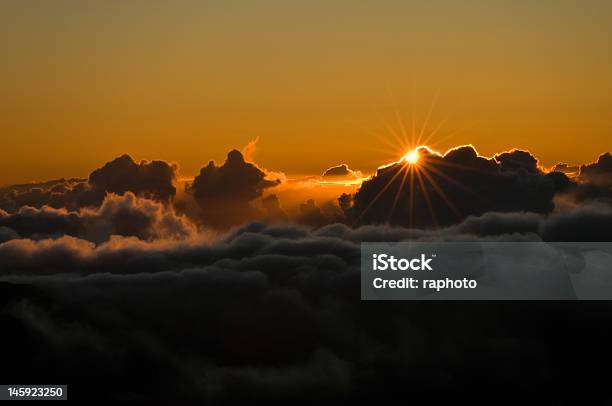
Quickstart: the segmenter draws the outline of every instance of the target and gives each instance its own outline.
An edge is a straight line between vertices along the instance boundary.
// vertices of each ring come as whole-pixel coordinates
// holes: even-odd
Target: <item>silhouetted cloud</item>
[[[207,166],[202,168],[189,189],[202,209],[201,218],[204,224],[218,228],[224,228],[242,223],[250,219],[258,218],[262,214],[250,203],[256,199],[261,197],[264,190],[280,184],[280,180],[267,180],[265,172],[252,163],[246,162],[239,151],[235,150],[228,153],[227,158],[223,165],[217,167],[212,160]]]
[[[517,150],[501,154],[491,159],[479,156],[472,146],[462,146],[448,151],[444,156],[423,147],[419,149],[420,159],[417,165],[413,166],[406,162],[401,161],[379,169],[374,177],[364,182],[352,199],[353,205],[345,211],[350,221],[360,223],[388,223],[406,226],[424,227],[457,223],[470,215],[479,215],[492,211],[502,212],[525,211],[540,213],[550,213],[554,207],[554,196],[570,187],[572,183],[566,175],[558,172],[544,173],[538,169],[537,160],[526,152]],[[346,197],[343,204],[346,208]]]
[[[322,178],[325,180],[332,180],[353,179],[357,179],[361,177],[361,173],[350,169],[347,164],[342,164],[329,168],[323,173]]]
[[[609,152],[601,155],[595,163],[587,164],[580,167],[579,179],[584,182],[589,182],[600,186],[604,186],[608,187],[612,186],[612,156]]]
[[[288,216],[280,206],[280,202],[278,198],[275,194],[270,194],[262,199],[262,208],[266,211],[264,219],[267,222],[283,222],[288,220]]]
[[[28,185],[15,185],[0,189],[0,207],[10,211],[15,211],[24,206],[30,206],[38,208],[45,206],[74,210],[83,207],[90,207],[99,206],[103,201],[107,193],[123,194],[127,192],[131,192],[139,196],[169,203],[177,191],[173,184],[176,177],[177,166],[163,161],[142,161],[138,164],[128,155],[123,155],[91,172],[88,181],[76,179],[60,180]]]
[[[531,173],[536,173],[540,172],[537,159],[527,151],[519,150],[514,150],[494,155],[494,159],[500,164],[499,169],[503,172],[512,172],[523,169]]]
[[[12,185],[0,188],[0,208],[10,212],[18,210],[21,206],[30,206],[39,208],[45,205],[57,208],[62,207],[66,207],[70,202],[73,190],[78,190],[86,185],[86,179],[60,179],[36,183]]]
[[[166,162],[162,161],[142,161],[138,164],[128,155],[123,155],[117,158],[92,172],[89,177],[89,183],[93,189],[111,193],[122,194],[129,191],[137,195],[157,200],[168,201],[175,195],[176,190],[172,183],[175,179],[177,167]]]

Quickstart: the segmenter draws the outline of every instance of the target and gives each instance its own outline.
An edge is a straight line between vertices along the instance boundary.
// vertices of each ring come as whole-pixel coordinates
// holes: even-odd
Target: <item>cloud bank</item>
[[[163,162],[138,164],[125,155],[93,172],[89,180],[66,180],[4,189],[0,214],[0,323],[3,335],[1,380],[5,382],[47,382],[49,377],[70,385],[71,399],[86,399],[96,392],[100,402],[161,401],[231,404],[244,401],[299,403],[379,401],[386,396],[456,401],[459,394],[467,393],[472,401],[498,399],[501,392],[509,403],[528,400],[558,403],[583,400],[585,384],[593,392],[607,387],[607,376],[590,367],[589,359],[605,364],[612,361],[607,330],[612,318],[606,302],[576,303],[365,302],[360,300],[360,243],[366,241],[612,241],[612,206],[606,198],[606,158],[583,167],[576,180],[558,172],[546,172],[527,151],[510,151],[490,158],[480,157],[472,147],[462,147],[441,155],[423,149],[421,159],[432,168],[429,173],[461,215],[454,213],[434,187],[415,179],[412,204],[407,189],[396,188],[404,163],[396,163],[381,169],[355,193],[344,193],[335,206],[302,199],[296,214],[288,214],[276,192],[278,182],[269,179],[266,172],[233,150],[223,165],[206,165],[189,189],[200,211],[191,218],[176,213],[174,204],[176,167]],[[425,194],[438,217],[434,224]],[[543,399],[530,392],[536,382]]]

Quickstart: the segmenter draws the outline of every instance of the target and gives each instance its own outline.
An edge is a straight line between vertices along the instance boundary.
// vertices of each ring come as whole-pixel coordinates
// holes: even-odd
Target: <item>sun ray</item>
[[[425,145],[429,145],[432,139],[440,130],[443,126],[448,120],[447,118],[444,119],[440,121],[440,122],[428,136],[424,139],[423,144]]]
[[[456,216],[459,221],[462,217],[460,212],[457,208],[450,200],[446,194],[438,184],[434,178],[427,172],[427,168],[423,167],[422,172],[434,189],[451,210]]]
[[[421,189],[430,213],[430,215],[436,227],[438,226],[438,222],[437,217],[433,208],[429,194],[426,188],[423,180],[421,176],[420,171],[416,171],[417,178],[421,187]]]
[[[389,133],[393,136],[397,143],[401,145],[404,144],[404,140],[402,138],[396,131],[390,123],[379,114],[379,116],[385,127]]]
[[[404,174],[401,181],[395,196],[394,199],[390,212],[389,211],[388,221],[390,221],[393,214],[402,191],[408,174],[412,169],[412,165],[404,165],[401,170],[405,173]]]
[[[365,214],[374,204],[390,186],[396,178],[400,175],[401,171],[399,169],[385,185],[379,192],[375,197],[358,216],[353,223],[353,226],[355,226]]]
[[[398,109],[396,105],[395,108],[395,114],[400,127],[401,133],[402,133],[404,145],[410,145],[410,141],[408,138],[403,121],[401,117]]]
[[[470,193],[475,194],[473,190],[462,184],[448,175],[442,171],[438,169],[432,164],[428,166],[428,170],[443,178],[449,182],[465,191]]]
[[[382,142],[388,146],[389,150],[391,150],[394,152],[398,151],[397,150],[397,143],[390,139],[389,138],[388,136],[382,135],[380,133],[373,131],[368,131],[371,135],[375,137]],[[399,141],[399,140],[396,136],[395,138]]]
[[[421,144],[422,137],[427,127],[433,111],[436,103],[437,101],[438,95],[437,93],[431,104],[425,119],[424,122],[417,139],[416,144],[419,145]]]

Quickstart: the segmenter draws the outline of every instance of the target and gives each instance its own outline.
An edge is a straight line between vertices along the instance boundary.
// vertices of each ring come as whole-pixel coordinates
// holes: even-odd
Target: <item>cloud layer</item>
[[[136,163],[125,155],[93,172],[89,180],[66,180],[4,189],[0,214],[0,323],[3,335],[1,381],[6,382],[46,382],[50,378],[70,385],[71,399],[85,399],[97,392],[99,402],[157,401],[225,403],[248,402],[314,403],[380,401],[385,395],[410,400],[421,396],[455,402],[460,394],[491,403],[501,392],[510,404],[528,399],[545,403],[583,400],[584,389],[607,388],[607,376],[590,367],[589,359],[604,364],[612,361],[607,330],[612,318],[607,303],[574,303],[366,302],[360,300],[360,243],[366,241],[612,241],[612,208],[605,180],[607,157],[583,168],[576,180],[558,172],[547,173],[527,151],[511,151],[488,158],[478,156],[473,148],[462,147],[441,155],[423,149],[421,158],[459,216],[434,188],[415,179],[412,204],[407,188],[399,190],[394,180],[403,177],[403,162],[382,168],[355,193],[344,194],[336,206],[306,199],[293,215],[285,211],[266,172],[233,150],[221,167],[213,163],[203,168],[190,189],[200,211],[192,220],[176,213],[174,206],[176,167],[162,162]],[[547,396],[539,399],[531,391],[536,384]],[[222,235],[208,230],[236,226]],[[437,217],[434,223],[424,190]]]
[[[500,391],[515,374],[546,388],[575,382],[571,370],[584,364],[584,358],[567,359],[567,346],[590,348],[604,338],[598,334],[612,318],[601,304],[496,303],[469,303],[361,302],[359,295],[360,241],[397,241],[407,239],[468,239],[526,241],[572,219],[564,215],[552,220],[541,215],[498,213],[470,219],[456,227],[435,231],[411,230],[399,227],[375,226],[352,228],[338,223],[314,231],[300,226],[251,224],[229,234],[216,242],[190,241],[158,243],[118,237],[100,246],[71,237],[43,241],[13,240],[0,245],[0,298],[0,322],[4,326],[3,373],[15,379],[43,379],[52,376],[71,385],[71,397],[84,397],[95,389],[105,401],[165,399],[217,402],[254,401],[332,401],[379,398],[381,393],[398,396],[407,383],[416,388],[410,396],[424,395],[442,379],[453,390],[479,382],[485,386],[476,395]],[[585,368],[581,374],[596,382],[602,378]],[[612,353],[597,351],[598,359],[612,359]],[[113,391],[101,391],[102,386],[113,386]],[[37,369],[25,368],[36,361]],[[522,393],[515,388],[510,397]]]

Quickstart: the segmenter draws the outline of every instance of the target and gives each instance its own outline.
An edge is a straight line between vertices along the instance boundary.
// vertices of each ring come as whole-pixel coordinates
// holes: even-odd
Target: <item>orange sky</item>
[[[427,132],[446,120],[436,136],[438,150],[470,142],[485,156],[514,147],[529,149],[548,166],[560,161],[577,163],[594,160],[600,152],[612,149],[609,141],[612,133],[612,3],[607,1],[432,1],[417,5],[402,1],[364,1],[357,4],[335,1],[286,2],[198,1],[59,1],[29,2],[8,0],[0,4],[0,134],[0,184],[62,177],[85,176],[95,167],[125,152],[137,159],[161,159],[178,162],[184,175],[192,175],[210,159],[222,160],[229,148],[241,147],[259,135],[256,160],[263,167],[292,174],[319,174],[326,168],[341,162],[366,173],[400,155],[384,144],[393,138],[385,122],[399,132],[396,109],[408,130],[415,109],[419,130],[433,100],[437,99]]]

